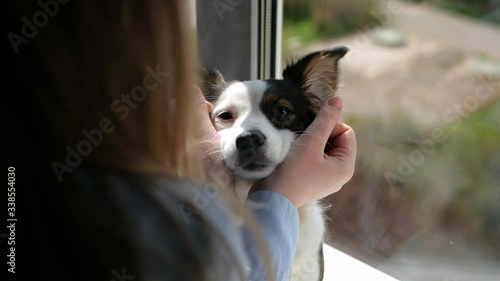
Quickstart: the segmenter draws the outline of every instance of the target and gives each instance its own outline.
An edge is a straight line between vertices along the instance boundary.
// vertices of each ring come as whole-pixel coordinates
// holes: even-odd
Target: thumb
[[[209,111],[213,110],[213,105],[206,101],[198,86],[194,86],[193,89],[194,101],[194,105],[196,109],[194,113],[196,122],[199,127],[200,127],[202,135],[207,133],[212,134],[216,133],[215,129],[209,117]]]
[[[203,95],[203,94],[198,86],[193,86],[193,91],[195,96],[194,98],[195,102],[195,106],[198,107],[200,113],[201,112],[205,112],[206,110],[210,111],[213,107],[213,105],[207,101],[206,100]]]
[[[336,97],[330,98],[321,108],[317,115],[313,121],[309,126],[301,137],[303,137],[303,141],[307,142],[308,146],[318,148],[323,151],[324,148],[340,118],[342,107],[342,100],[337,95]]]

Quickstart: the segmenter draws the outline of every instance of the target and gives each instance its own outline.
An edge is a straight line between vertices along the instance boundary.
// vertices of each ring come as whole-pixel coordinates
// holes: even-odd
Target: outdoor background
[[[500,0],[425,0],[421,1],[367,0],[284,0],[283,62],[310,51],[344,45],[352,49],[340,64],[341,80],[338,95],[344,99],[343,120],[353,127],[357,135],[359,151],[355,176],[341,191],[329,197],[329,244],[399,279],[425,281],[500,280]]]

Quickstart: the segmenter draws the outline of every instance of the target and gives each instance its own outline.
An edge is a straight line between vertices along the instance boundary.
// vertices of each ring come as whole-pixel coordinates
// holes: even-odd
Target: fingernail
[[[333,97],[329,99],[328,98],[327,104],[331,107],[335,108],[336,109],[340,109],[340,108],[342,104],[340,97],[336,96],[337,97]]]

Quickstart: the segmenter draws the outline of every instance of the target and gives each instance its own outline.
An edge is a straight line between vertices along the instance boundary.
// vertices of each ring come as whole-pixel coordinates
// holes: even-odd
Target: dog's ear
[[[213,68],[208,69],[200,66],[200,74],[199,72],[200,77],[199,86],[206,100],[210,102],[214,102],[220,94],[220,90],[218,88],[219,85],[225,82],[224,78],[218,70]]]
[[[335,95],[338,83],[338,61],[348,52],[348,48],[343,46],[335,48],[311,53],[300,59],[296,62],[286,66],[283,72],[283,78],[297,85],[309,99],[316,110],[319,106],[329,98]]]

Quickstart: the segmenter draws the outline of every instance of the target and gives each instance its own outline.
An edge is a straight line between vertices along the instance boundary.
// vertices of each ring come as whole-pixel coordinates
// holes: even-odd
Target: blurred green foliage
[[[354,30],[363,28],[369,22],[374,20],[371,14],[378,7],[380,0],[358,0],[354,1],[338,0],[328,0],[324,1],[316,0],[309,1],[301,0],[284,0],[283,39],[283,52],[285,56],[292,50],[305,44],[326,38],[330,38],[346,34]]]
[[[406,1],[417,3],[426,3],[467,16],[482,20],[496,24],[500,24],[500,0],[408,0]]]
[[[284,0],[283,37],[283,57],[288,56],[294,49],[302,47],[306,44],[327,38],[331,38],[343,35],[354,31],[363,29],[368,23],[372,24],[374,19],[373,14],[384,2],[384,0]],[[427,3],[437,7],[471,17],[500,25],[500,0],[407,0],[405,1],[416,3]]]
[[[407,209],[408,216],[418,221],[417,230],[433,225],[462,236],[467,240],[479,244],[491,254],[500,258],[500,99],[496,99],[456,123],[443,124],[430,128],[423,128],[409,118],[402,117],[390,121],[384,122],[375,118],[357,117],[346,120],[356,131],[358,143],[357,172],[356,176],[361,178],[352,179],[357,182],[366,182],[365,177],[379,183],[381,189],[388,188],[403,193],[403,197],[413,202],[414,207]],[[410,162],[410,155],[416,151],[421,151],[425,159],[417,165],[411,165],[411,173],[403,175],[397,171],[403,157]],[[445,140],[441,142],[432,141],[434,146],[431,153],[425,153],[422,148],[422,142],[432,140],[432,133],[436,128],[442,129],[446,136]],[[387,172],[391,172],[401,180],[387,180]],[[389,202],[378,202],[383,205]]]

